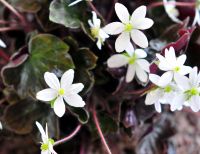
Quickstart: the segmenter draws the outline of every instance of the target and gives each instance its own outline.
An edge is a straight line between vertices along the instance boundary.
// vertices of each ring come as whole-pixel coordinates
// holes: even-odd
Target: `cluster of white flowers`
[[[165,52],[165,57],[159,54],[156,55],[159,60],[159,62],[158,66],[160,70],[165,71],[167,71],[161,76],[156,75],[154,74],[150,74],[149,77],[150,81],[156,85],[156,87],[154,88],[147,94],[145,102],[146,105],[150,105],[154,104],[155,106],[156,111],[161,112],[161,104],[169,104],[170,106],[171,111],[180,110],[184,107],[182,106],[188,106],[195,112],[199,111],[200,107],[200,75],[197,71],[197,67],[192,68],[188,66],[185,66],[184,64],[186,60],[186,55],[182,55],[178,57],[176,57],[175,52],[173,47],[170,47],[170,50],[166,49]],[[185,76],[189,73],[189,77]]]

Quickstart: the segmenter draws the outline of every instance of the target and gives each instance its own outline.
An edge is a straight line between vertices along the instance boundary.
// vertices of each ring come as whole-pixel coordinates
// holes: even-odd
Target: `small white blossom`
[[[48,137],[48,128],[46,123],[46,133],[44,130],[42,126],[39,122],[36,121],[36,124],[41,134],[42,141],[41,144],[41,154],[57,154],[54,150],[53,148],[54,140]]]
[[[136,74],[137,78],[142,82],[146,82],[148,81],[148,77],[149,67],[150,65],[148,61],[144,59],[147,55],[145,51],[141,49],[138,49],[134,50],[134,49],[131,43],[130,43],[127,48],[125,54],[116,54],[110,57],[107,62],[108,66],[108,67],[112,68],[116,68],[128,65],[126,76],[126,82],[131,82]]]
[[[167,14],[172,20],[173,21],[177,23],[182,23],[182,21],[178,19],[179,13],[178,9],[176,7],[175,2],[177,1],[173,0],[168,0],[170,1],[166,0],[163,0],[164,6],[164,8]],[[171,4],[168,3],[169,1],[170,3]],[[174,5],[173,3],[174,1]]]
[[[150,74],[149,77],[150,81],[156,85],[157,86],[146,95],[145,104],[148,105],[152,105],[154,104],[156,111],[160,113],[161,111],[161,104],[167,104],[171,103],[171,102],[177,95],[177,88],[175,84],[173,83],[167,84],[165,85],[161,82],[159,81],[161,80],[160,76],[154,74]],[[181,109],[182,106],[178,108]]]
[[[68,7],[73,6],[82,1],[93,1],[91,0],[75,0],[75,1],[71,3],[67,6],[70,6]]]
[[[0,39],[0,47],[6,48],[6,44]]]
[[[186,60],[186,55],[184,54],[178,57],[176,57],[174,48],[172,47],[170,47],[168,51],[168,49],[165,50],[165,57],[159,54],[156,54],[157,58],[159,59],[159,63],[158,66],[160,70],[166,71],[161,77],[160,82],[165,85],[170,83],[172,80],[172,79],[176,77],[176,74],[186,75],[187,74],[191,71],[191,67],[187,66],[184,65],[184,64]]]
[[[86,104],[85,103],[81,97],[81,96],[77,94],[84,88],[84,85],[81,83],[72,84],[74,77],[74,70],[71,69],[67,71],[62,75],[60,82],[54,73],[46,72],[44,75],[44,77],[45,81],[50,88],[48,88],[38,92],[35,97],[39,100],[44,101],[54,101],[53,104],[54,112],[55,112],[57,116],[61,117],[64,115],[65,111],[65,106],[64,101],[71,106],[76,107],[82,107]]]
[[[178,75],[176,79],[175,77],[175,80],[178,86],[182,91],[182,93],[178,96],[176,96],[180,99],[175,100],[179,103],[183,102],[184,105],[191,107],[191,108],[194,112],[198,112],[200,109],[200,77],[200,73],[197,72],[197,67],[194,67],[190,73],[189,76],[189,78],[185,76]]]
[[[115,43],[115,48],[117,52],[123,52],[126,48],[130,42],[130,38],[132,38],[133,42],[139,46],[143,48],[149,47],[148,46],[148,42],[147,38],[143,32],[139,30],[143,30],[148,29],[153,25],[154,21],[150,19],[145,17],[146,15],[146,6],[141,6],[136,9],[132,14],[131,17],[127,9],[123,4],[117,3],[115,5],[115,10],[117,15],[121,22],[113,22],[105,26],[104,29],[107,34],[114,35],[120,34],[117,39]]]
[[[109,36],[107,33],[105,33],[103,29],[102,30],[100,26],[101,24],[101,20],[97,18],[97,16],[95,12],[94,11],[92,12],[93,16],[92,21],[90,20],[88,20],[88,22],[91,28],[91,33],[94,38],[97,39],[97,47],[101,50],[102,45]]]

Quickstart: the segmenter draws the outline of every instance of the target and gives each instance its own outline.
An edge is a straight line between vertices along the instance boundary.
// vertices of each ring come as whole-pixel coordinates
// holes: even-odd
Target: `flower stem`
[[[0,50],[0,57],[1,57],[7,62],[9,62],[9,58],[10,59],[8,55],[2,50]]]
[[[15,30],[20,30],[22,28],[16,27],[0,27],[0,32],[10,31]]]
[[[90,0],[87,1],[91,9],[104,21],[105,21],[102,15],[101,14],[96,8]]]
[[[9,4],[9,3],[4,0],[0,0],[0,2],[4,4],[7,8],[17,16],[24,25],[26,23],[24,18],[17,10],[16,11],[14,7]]]
[[[97,110],[93,109],[93,118],[97,129],[100,136],[101,140],[105,147],[108,153],[108,154],[112,154],[110,149],[105,139],[101,129],[99,123],[96,113],[96,111]]]
[[[156,2],[151,4],[147,7],[150,8],[148,9],[160,6],[169,5],[173,5],[185,7],[195,7],[196,5],[196,3],[194,2],[166,2],[168,3],[160,2]]]
[[[55,146],[63,143],[68,141],[74,137],[80,130],[82,126],[80,123],[76,128],[71,134],[64,138],[55,142],[54,145]]]

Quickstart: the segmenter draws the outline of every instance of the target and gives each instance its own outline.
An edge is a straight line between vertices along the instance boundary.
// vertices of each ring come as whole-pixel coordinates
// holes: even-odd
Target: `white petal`
[[[58,154],[54,151],[53,146],[50,142],[49,144],[49,151],[53,154]]]
[[[191,108],[194,112],[198,112],[200,108],[200,103],[199,105],[200,101],[200,97],[198,96],[194,96],[190,99],[189,103]]]
[[[77,0],[73,2],[68,5],[70,7],[82,1],[83,0]]]
[[[185,75],[191,72],[192,68],[189,66],[182,66],[178,72],[179,73],[182,75]]]
[[[128,57],[125,56],[121,54],[116,54],[112,56],[107,60],[108,67],[112,68],[116,68],[124,66],[124,65],[128,64]]]
[[[155,74],[149,74],[149,80],[156,85],[158,85],[158,81],[160,80],[160,76],[159,76]]]
[[[159,60],[160,61],[165,61],[165,57],[164,57],[160,54],[156,54],[156,56]]]
[[[134,65],[128,65],[128,67],[126,75],[126,82],[128,83],[132,81],[135,75],[135,69]]]
[[[99,29],[99,36],[103,39],[103,43],[107,37],[108,39],[109,37],[109,36],[103,29]]]
[[[175,51],[173,47],[170,47],[169,50],[165,50],[165,56],[166,60],[172,63],[175,63],[176,62],[176,58]]]
[[[50,88],[57,90],[59,90],[60,86],[60,85],[59,81],[57,77],[54,73],[46,72],[44,75],[44,77],[45,81]]]
[[[48,150],[43,151],[42,149],[41,154],[50,154]]]
[[[62,117],[64,115],[65,111],[65,105],[62,97],[61,96],[57,98],[54,103],[54,110],[55,114],[59,117]]]
[[[115,6],[115,10],[118,17],[122,22],[123,23],[129,23],[130,14],[129,13],[127,9],[124,5],[120,3],[116,3]]]
[[[182,109],[182,108],[184,101],[184,95],[182,94],[178,95],[177,93],[177,95],[172,101],[170,104],[170,110],[173,111]]]
[[[100,28],[101,20],[97,18],[97,16],[95,12],[93,11],[92,10],[93,17],[92,17],[95,28],[96,27]]]
[[[39,100],[44,101],[50,101],[56,98],[58,94],[56,90],[55,89],[47,88],[49,89],[45,89],[40,91],[36,94],[36,98]]]
[[[139,66],[137,67],[136,68],[136,75],[140,81],[146,83],[148,80],[148,74]]]
[[[131,18],[131,22],[135,22],[133,21],[136,20],[140,18],[145,18],[146,14],[146,9],[147,11],[146,6],[141,6],[136,9],[135,10],[132,15]]]
[[[151,91],[146,95],[145,104],[147,105],[151,105],[159,101],[160,94],[159,96],[159,90],[157,89],[152,91]]]
[[[161,105],[158,100],[156,103],[155,101],[154,107],[155,105],[155,110],[160,113],[161,113]]]
[[[70,90],[71,92],[76,94],[77,93],[81,92],[83,90],[84,86],[82,83],[75,83],[77,84],[72,84],[70,88]]]
[[[101,38],[100,40],[99,38],[96,44],[99,50],[103,49],[102,48]]]
[[[74,70],[72,69],[70,69],[64,73],[61,78],[61,88],[65,89],[66,90],[70,87],[73,81],[74,77]]]
[[[150,68],[149,70],[150,64],[147,60],[143,59],[140,59],[136,61],[139,66],[144,70],[147,72],[150,72]]]
[[[137,56],[137,58],[144,58],[148,55],[147,54],[143,49],[137,49],[136,48],[135,53]]]
[[[43,143],[45,143],[47,138],[46,135],[46,134],[42,126],[39,122],[36,121],[36,124],[41,134],[42,139]]]
[[[198,84],[198,80],[197,67],[194,67],[191,71],[189,75],[189,76],[190,81],[194,87],[195,86]]]
[[[130,34],[128,32],[124,32],[120,34],[116,40],[115,45],[116,52],[123,52],[127,47],[130,42]]]
[[[144,33],[138,30],[134,29],[131,31],[131,37],[134,43],[143,48],[147,48],[148,46],[148,42],[147,38],[144,34]]]
[[[146,30],[144,29],[149,29],[151,26],[152,28],[152,26],[154,23],[152,19],[146,18],[138,18],[140,19],[133,20],[132,24],[135,29]]]
[[[72,94],[68,95],[65,95],[64,98],[67,103],[71,106],[76,107],[84,107],[85,106],[85,102],[83,101],[82,97],[77,94]]]
[[[174,79],[178,86],[179,88],[180,86],[181,90],[185,91],[189,89],[190,89],[189,79],[185,76],[181,75],[177,73],[174,73]]]
[[[0,39],[0,47],[6,48],[6,44]]]
[[[172,81],[173,77],[173,72],[169,71],[167,72],[166,72],[161,76],[159,81],[158,84],[159,86],[163,87],[170,83]]]
[[[129,42],[126,49],[125,50],[128,54],[131,58],[132,57],[134,53],[134,48],[131,42]]]
[[[193,20],[192,26],[194,26],[197,22],[199,25],[200,17],[199,10],[196,8],[195,12],[195,16]]]
[[[124,32],[124,27],[125,25],[120,22],[113,22],[109,24],[104,27],[103,29],[107,34],[114,35],[120,34],[123,30]]]
[[[185,63],[186,59],[186,55],[184,54],[180,56],[177,58],[177,61],[178,65],[183,65]]]

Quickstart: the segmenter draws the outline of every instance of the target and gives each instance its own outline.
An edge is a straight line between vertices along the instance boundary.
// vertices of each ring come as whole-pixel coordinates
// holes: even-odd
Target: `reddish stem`
[[[196,3],[194,2],[166,2],[168,3],[160,2],[156,2],[151,4],[148,6],[149,9],[152,8],[165,5],[173,5],[185,7],[195,7],[196,5]]]
[[[14,7],[10,5],[7,1],[3,0],[0,0],[0,2],[1,2],[12,12],[18,17],[23,24],[25,24],[26,23],[24,18],[17,10],[16,11]]]
[[[10,31],[15,30],[20,30],[22,28],[18,27],[0,27],[0,32]]]
[[[108,154],[112,154],[110,149],[106,141],[101,129],[99,123],[99,121],[96,114],[96,110],[94,108],[93,111],[93,118],[97,129],[100,136],[102,142],[106,149],[108,153]]]
[[[0,57],[1,57],[7,62],[9,62],[9,58],[10,59],[8,55],[2,50],[0,50]]]
[[[55,146],[63,143],[68,141],[74,137],[80,130],[82,126],[80,123],[76,128],[71,134],[64,138],[55,142],[54,145]]]

